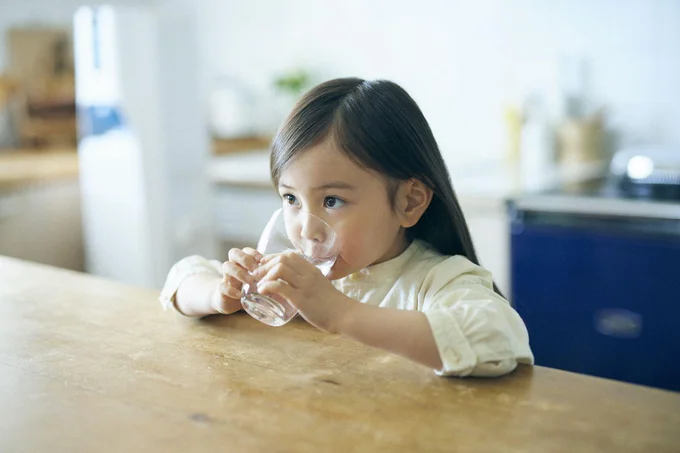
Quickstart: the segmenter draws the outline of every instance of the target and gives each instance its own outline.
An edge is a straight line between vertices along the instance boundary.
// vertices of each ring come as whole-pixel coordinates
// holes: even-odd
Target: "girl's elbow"
[[[478,364],[469,375],[477,377],[501,377],[514,371],[518,364],[517,360],[515,358],[503,359],[505,360],[490,361]]]

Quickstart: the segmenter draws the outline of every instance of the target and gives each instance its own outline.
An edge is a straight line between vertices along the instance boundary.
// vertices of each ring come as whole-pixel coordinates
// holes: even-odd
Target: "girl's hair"
[[[361,166],[383,175],[386,179],[391,205],[395,208],[396,192],[400,182],[414,178],[420,180],[434,192],[431,203],[417,224],[406,230],[409,239],[419,238],[427,242],[443,255],[462,255],[474,263],[479,263],[464,216],[453,189],[448,171],[428,123],[414,100],[397,84],[385,80],[367,81],[357,78],[341,78],[325,82],[313,88],[300,99],[282,125],[272,143],[271,162],[271,174],[274,185],[278,186],[282,172],[291,161],[310,148],[329,138],[351,159]],[[501,294],[494,283],[494,291]]]

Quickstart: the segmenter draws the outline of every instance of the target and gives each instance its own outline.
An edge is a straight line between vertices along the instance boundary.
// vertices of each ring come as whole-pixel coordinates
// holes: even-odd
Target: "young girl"
[[[256,284],[259,294],[280,296],[292,304],[309,323],[324,331],[341,334],[431,367],[441,376],[498,376],[511,372],[520,363],[534,363],[523,321],[496,288],[488,271],[480,267],[464,218],[434,136],[415,101],[399,86],[391,82],[347,78],[328,81],[312,89],[296,104],[272,143],[271,174],[285,210],[304,210],[325,220],[336,232],[343,248],[328,277],[295,253],[264,257],[252,249],[232,249],[225,264],[195,256],[185,258],[172,267],[160,300],[187,316],[202,316],[219,313],[228,314],[239,311],[242,283]]]

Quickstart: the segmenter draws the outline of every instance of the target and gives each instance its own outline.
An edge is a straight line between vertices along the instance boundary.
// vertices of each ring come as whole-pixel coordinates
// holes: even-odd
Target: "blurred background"
[[[440,145],[482,261],[527,322],[538,364],[680,390],[680,368],[672,359],[680,355],[680,210],[680,0],[616,0],[356,1],[118,0],[97,8],[75,0],[0,0],[0,254],[87,272],[137,285],[160,287],[171,264],[185,255],[200,254],[224,260],[230,247],[253,246],[272,211],[281,203],[269,180],[268,145],[278,126],[299,95],[318,82],[341,76],[390,79],[402,85],[420,105]]]

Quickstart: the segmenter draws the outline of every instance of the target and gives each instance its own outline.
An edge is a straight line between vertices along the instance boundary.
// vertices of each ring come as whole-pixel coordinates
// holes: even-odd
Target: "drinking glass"
[[[325,277],[329,274],[337,258],[340,248],[336,234],[328,224],[319,218],[300,209],[279,209],[274,213],[264,229],[258,242],[257,249],[263,256],[278,254],[291,251],[297,253],[318,268]],[[297,314],[297,310],[284,299],[276,295],[266,296],[257,293],[256,289],[244,283],[241,303],[245,311],[254,318],[270,326],[281,326],[287,323]]]

